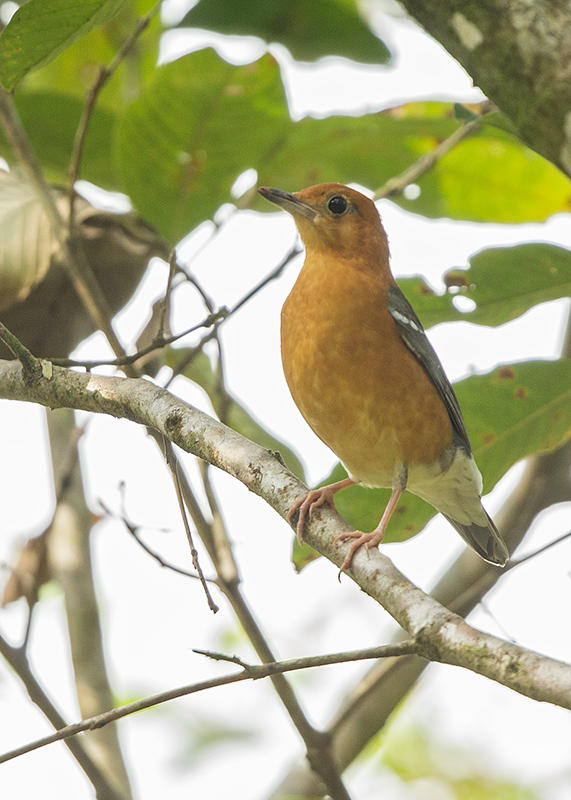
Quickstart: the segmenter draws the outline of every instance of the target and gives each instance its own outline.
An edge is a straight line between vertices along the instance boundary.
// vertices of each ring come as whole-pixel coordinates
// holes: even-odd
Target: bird
[[[482,482],[456,395],[417,315],[392,276],[387,235],[374,202],[357,190],[338,183],[323,183],[293,193],[262,186],[258,193],[292,215],[305,248],[305,263],[281,311],[281,351],[284,374],[294,401],[310,427],[341,461],[349,477],[307,492],[288,510],[290,523],[297,512],[296,537],[302,543],[305,525],[317,508],[334,504],[334,494],[354,484],[393,490],[377,527],[371,532],[349,530],[336,537],[337,544],[351,542],[339,572],[349,570],[358,549],[378,546],[405,488],[429,503],[446,518],[472,549],[489,563],[504,567],[509,557],[507,546],[481,502]]]

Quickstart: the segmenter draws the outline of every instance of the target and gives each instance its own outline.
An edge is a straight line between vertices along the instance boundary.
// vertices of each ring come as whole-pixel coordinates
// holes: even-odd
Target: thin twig
[[[500,578],[509,571],[517,567],[543,553],[554,546],[560,543],[571,536],[571,531],[568,531],[553,540],[538,548],[530,553],[515,559],[511,559],[500,574]]]
[[[88,262],[80,242],[75,238],[68,238],[68,230],[57,207],[52,193],[44,177],[40,163],[32,147],[25,129],[20,119],[12,96],[0,87],[0,117],[6,137],[20,162],[46,213],[59,246],[63,264],[77,293],[96,328],[103,331],[117,357],[125,354],[111,324],[112,314],[107,301]]]
[[[99,94],[119,65],[129,52],[141,34],[146,28],[152,19],[159,11],[162,2],[157,2],[155,6],[145,15],[139,19],[133,31],[125,40],[111,61],[108,66],[100,66],[95,79],[93,83],[86,93],[86,98],[82,114],[75,135],[69,169],[69,228],[72,236],[75,226],[75,201],[76,195],[74,187],[80,175],[81,165],[85,140],[91,119]]]
[[[33,673],[27,657],[19,648],[15,648],[11,645],[0,634],[0,652],[23,683],[33,703],[38,707],[53,726],[59,730],[65,730],[69,727],[40,684]],[[79,738],[71,739],[67,736],[60,736],[59,739],[64,739],[67,746],[96,789],[97,795],[108,800],[121,800],[117,792],[97,765],[92,759]],[[3,759],[0,756],[0,763],[8,758]],[[57,732],[53,735],[58,736]]]
[[[390,179],[373,193],[373,199],[378,200],[383,198],[392,197],[403,191],[405,187],[417,180],[428,171],[444,156],[463,140],[480,129],[483,118],[491,111],[487,111],[477,119],[472,120],[459,127],[448,137],[441,142],[431,151],[423,155],[413,164],[399,175]]]
[[[139,527],[130,521],[123,511],[120,515],[112,512],[106,505],[100,497],[98,502],[105,514],[110,517],[121,521],[129,533],[140,547],[163,568],[167,569],[183,576],[198,580],[199,576],[166,560],[158,553],[146,544],[139,533]],[[209,582],[216,585],[217,582],[215,578],[204,578]]]
[[[176,253],[174,247],[170,254],[169,263],[169,270],[167,279],[167,283],[164,295],[160,302],[159,320],[157,336],[155,337],[157,341],[166,338],[165,333],[168,326],[167,319],[169,315],[170,309],[171,294],[173,286],[173,280],[177,270]],[[214,309],[208,309],[212,315]]]
[[[0,322],[0,338],[16,358],[21,362],[24,372],[29,375],[33,375],[37,372],[40,361],[28,349],[4,324]]]
[[[147,709],[180,697],[217,687],[246,680],[255,680],[291,671],[353,661],[405,655],[416,652],[417,648],[414,642],[410,640],[405,642],[357,651],[296,659],[286,661],[252,665],[236,660],[241,667],[242,671],[165,691],[63,727],[54,733],[0,755],[0,763],[4,763],[17,757],[57,741],[66,740],[84,731],[97,729],[117,720],[142,710]],[[194,651],[219,660],[235,660],[205,651]]]
[[[264,278],[242,297],[230,310],[228,316],[233,314],[250,300],[262,289],[271,282],[279,277],[287,266],[296,256],[302,252],[302,249],[297,240],[296,240],[275,268]]]
[[[207,582],[199,562],[198,555],[193,539],[192,534],[186,513],[186,509],[181,489],[178,468],[178,463],[171,443],[165,439],[164,446],[165,458],[171,474],[180,511],[191,552],[193,565],[196,570],[206,596],[209,608],[216,614],[219,609],[211,595]]]
[[[284,660],[277,662],[252,665],[235,655],[231,656],[215,651],[192,648],[194,652],[216,661],[221,661],[236,664],[248,672],[252,678],[256,680],[274,674],[342,663],[407,655],[416,654],[419,649],[414,640],[410,639],[394,644],[315,656]]]
[[[51,363],[58,366],[67,367],[83,367],[89,370],[90,369],[101,366],[127,366],[132,365],[142,358],[155,350],[163,348],[201,328],[219,325],[228,315],[228,310],[223,307],[217,311],[210,315],[200,322],[181,332],[167,337],[160,337],[147,346],[130,355],[126,355],[112,359],[87,360],[81,361],[70,359],[56,358],[50,359]]]

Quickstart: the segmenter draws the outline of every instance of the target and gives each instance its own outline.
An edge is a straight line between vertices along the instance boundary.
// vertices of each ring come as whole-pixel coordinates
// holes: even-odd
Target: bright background
[[[120,734],[138,798],[227,797],[246,800],[264,797],[303,749],[268,681],[216,689],[120,721]],[[99,524],[94,538],[94,560],[111,677],[119,703],[227,671],[192,653],[192,647],[218,649],[256,660],[222,600],[220,613],[213,617],[197,584],[158,567],[129,537],[120,521],[106,519]],[[264,503],[227,475],[213,470],[213,478],[235,546],[245,594],[275,651],[284,658],[374,645],[387,641],[393,629],[389,616],[345,578],[339,585],[335,567],[321,559],[297,575],[290,564],[291,531]],[[562,800],[571,796],[571,717],[567,711],[536,703],[466,671],[434,664],[427,670],[394,723],[394,735],[408,726],[423,726],[438,743],[461,752],[454,757],[454,770],[487,774],[534,788],[541,800]],[[481,100],[464,70],[412,22],[379,13],[378,30],[396,55],[390,67],[360,67],[341,59],[326,59],[314,65],[294,64],[283,47],[271,48],[282,65],[292,116],[383,109],[405,99]],[[305,424],[287,392],[279,359],[279,310],[301,266],[302,257],[222,327],[228,387],[262,424],[288,442],[301,454],[311,484],[321,480],[336,460]],[[99,497],[112,509],[120,510],[120,481],[126,481],[126,507],[131,520],[145,525],[146,540],[169,560],[188,567],[190,559],[169,477],[155,447],[140,427],[103,417],[92,417],[80,445],[90,506],[97,512]],[[570,541],[513,572],[496,587],[469,619],[474,625],[560,659],[571,660],[571,644],[565,610],[571,602]],[[571,246],[570,215],[557,215],[542,225],[484,225],[421,219],[384,200],[377,205],[389,234],[395,275],[421,274],[439,290],[441,274],[450,267],[463,266],[478,248],[524,241],[546,241]],[[49,461],[43,411],[31,406],[0,401],[0,495],[4,528],[0,542],[0,562],[10,562],[15,546],[46,525],[53,510],[53,488],[45,483]],[[193,261],[193,271],[218,304],[230,306],[273,267],[296,238],[293,222],[287,215],[238,212]],[[560,350],[569,303],[560,300],[538,307],[497,330],[467,323],[435,327],[429,334],[452,380],[508,360],[555,357]],[[4,797],[89,798],[92,790],[62,743],[7,763],[0,768],[0,786]],[[48,589],[35,613],[31,652],[36,672],[69,721],[77,720],[61,596]],[[440,516],[418,538],[383,548],[401,570],[426,589],[463,548],[459,538]],[[342,695],[370,665],[351,664],[297,674],[291,678],[308,713],[317,724],[325,724]],[[29,702],[17,678],[0,665],[0,751],[50,732],[50,727]],[[435,779],[402,784],[374,758],[351,767],[347,783],[356,796],[448,800],[447,789]],[[138,294],[116,320],[116,329],[131,346],[153,301],[164,292],[167,266],[155,259]],[[237,64],[260,56],[261,43],[179,31],[165,37],[165,58],[212,44]],[[540,515],[524,545],[530,551],[569,529],[570,502]],[[172,329],[181,331],[204,313],[189,289],[177,293]],[[26,609],[17,604],[1,611],[2,631],[17,641]],[[521,474],[517,464],[485,501],[493,515]],[[191,259],[212,232],[207,222],[181,245],[181,259]],[[170,389],[206,411],[212,411],[203,393],[178,379]],[[101,357],[107,350],[97,334],[76,350],[77,358]],[[183,456],[192,474],[192,458]]]

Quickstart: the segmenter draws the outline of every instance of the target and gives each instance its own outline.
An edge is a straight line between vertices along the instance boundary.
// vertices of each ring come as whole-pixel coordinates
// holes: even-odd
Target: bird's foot
[[[356,552],[364,545],[367,551],[371,548],[379,545],[383,539],[384,534],[384,530],[380,531],[378,529],[369,533],[365,533],[360,531],[348,531],[336,536],[334,541],[337,543],[346,541],[350,539],[354,540],[339,570],[339,576],[351,566],[353,558]]]
[[[295,513],[299,510],[299,515],[296,527],[297,538],[300,546],[303,542],[304,529],[307,518],[311,519],[315,509],[325,505],[329,505],[333,508],[333,499],[334,495],[338,489],[334,484],[309,491],[307,494],[298,499],[288,512],[289,521]]]

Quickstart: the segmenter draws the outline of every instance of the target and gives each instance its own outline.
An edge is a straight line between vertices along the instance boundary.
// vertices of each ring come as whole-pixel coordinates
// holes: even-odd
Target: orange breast
[[[396,325],[386,308],[387,286],[374,275],[350,268],[332,270],[331,264],[312,264],[307,261],[282,310],[281,345],[285,376],[296,405],[314,431],[340,459],[354,478],[372,486],[390,486],[402,465],[435,463],[452,440],[452,427],[444,405],[424,370],[402,341]]]

